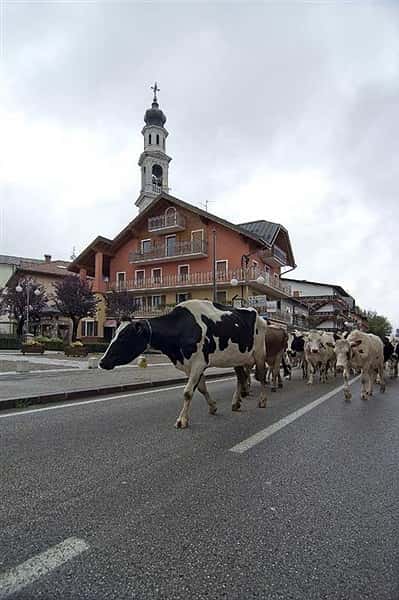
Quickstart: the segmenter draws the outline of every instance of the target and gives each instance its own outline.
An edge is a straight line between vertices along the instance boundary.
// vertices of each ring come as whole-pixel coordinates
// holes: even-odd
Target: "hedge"
[[[21,341],[16,337],[11,336],[7,336],[1,337],[0,335],[0,349],[15,350],[19,350],[21,347]]]

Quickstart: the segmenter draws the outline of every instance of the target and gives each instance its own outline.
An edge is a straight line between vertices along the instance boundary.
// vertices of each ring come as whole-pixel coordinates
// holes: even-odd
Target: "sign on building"
[[[267,301],[266,304],[266,308],[268,313],[272,312],[276,312],[277,310],[277,301]]]
[[[267,299],[266,295],[259,295],[255,296],[249,296],[247,302],[248,300],[248,305],[252,307],[266,306],[267,304]]]

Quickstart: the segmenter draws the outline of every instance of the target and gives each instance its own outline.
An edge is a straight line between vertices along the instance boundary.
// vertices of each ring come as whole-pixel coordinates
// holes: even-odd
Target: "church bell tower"
[[[169,189],[168,184],[168,172],[169,164],[172,159],[166,153],[166,140],[168,133],[164,126],[166,121],[166,117],[162,110],[160,110],[157,98],[157,94],[160,90],[156,82],[151,88],[154,93],[152,107],[147,110],[144,116],[145,125],[142,130],[142,134],[144,138],[144,150],[141,155],[138,163],[141,169],[141,191],[139,197],[135,203],[140,212],[157,196],[163,191],[168,193]]]

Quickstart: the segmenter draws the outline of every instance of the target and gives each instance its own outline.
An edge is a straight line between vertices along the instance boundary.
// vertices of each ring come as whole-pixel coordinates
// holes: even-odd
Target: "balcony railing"
[[[202,257],[207,256],[208,249],[207,246],[207,242],[203,240],[188,240],[176,242],[167,246],[166,243],[151,245],[147,251],[129,252],[129,263],[138,263],[157,260],[166,260],[181,257],[195,256]]]
[[[128,290],[131,291],[171,289],[176,289],[198,287],[209,287],[213,285],[213,274],[210,270],[205,272],[184,273],[148,278],[139,278],[122,282],[109,282],[105,283],[107,291],[113,290],[118,291]],[[231,286],[231,281],[235,279],[239,285],[251,284],[256,285],[261,292],[267,292],[264,287],[269,287],[286,295],[292,296],[291,288],[283,284],[278,277],[271,276],[266,272],[254,267],[249,269],[245,272],[241,269],[226,271],[217,271],[216,276],[216,281],[217,285]],[[261,276],[265,282],[257,283],[256,281]]]
[[[283,265],[287,265],[287,262],[288,258],[286,252],[285,252],[277,246],[275,244],[273,247],[273,256],[278,259],[278,261],[282,263]]]
[[[177,230],[184,230],[186,226],[186,222],[184,216],[177,212],[176,213],[166,214],[160,216],[152,217],[148,219],[148,231],[150,232],[170,230],[176,231]]]

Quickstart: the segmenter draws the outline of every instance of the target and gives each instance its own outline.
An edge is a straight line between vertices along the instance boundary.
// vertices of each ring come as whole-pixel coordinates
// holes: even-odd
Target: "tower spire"
[[[154,94],[153,103],[157,103],[158,102],[157,97],[157,92],[161,91],[160,90],[156,81],[155,80],[154,86],[151,86],[152,91],[153,89]]]
[[[157,94],[160,90],[156,81],[151,88],[153,92],[153,100],[151,108],[147,109],[144,116],[145,127],[141,130],[144,140],[144,149],[141,155],[138,163],[141,168],[141,191],[139,197],[135,203],[141,211],[156,197],[162,192],[169,193],[168,178],[168,172],[169,164],[172,159],[166,153],[166,140],[168,133],[165,127],[166,117],[162,110],[159,107]]]

